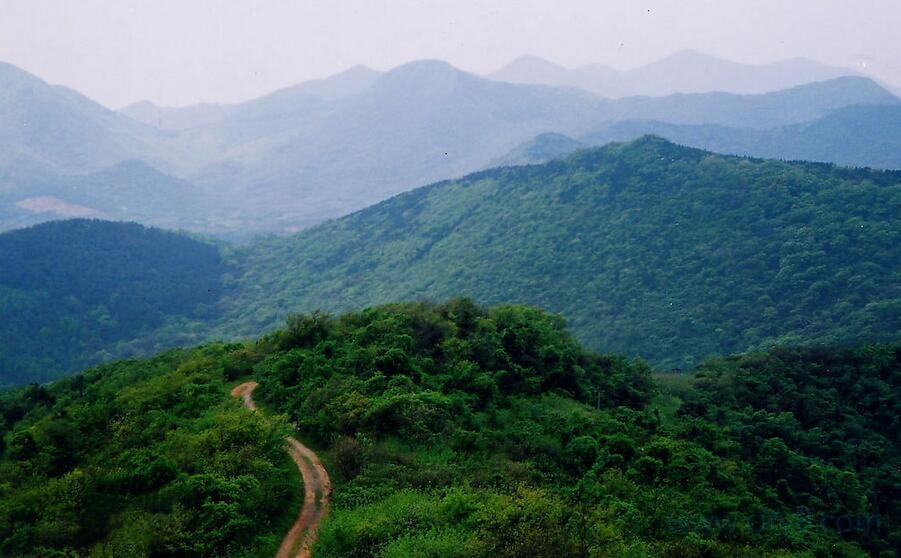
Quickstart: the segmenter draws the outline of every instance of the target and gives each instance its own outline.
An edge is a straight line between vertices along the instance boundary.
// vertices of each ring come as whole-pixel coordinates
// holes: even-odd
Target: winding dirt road
[[[328,514],[330,501],[331,487],[329,476],[315,453],[293,437],[287,437],[287,449],[303,477],[304,499],[298,516],[279,547],[276,558],[310,558],[312,546],[316,539],[319,523]],[[252,393],[258,385],[256,381],[249,381],[232,388],[231,396],[242,398],[245,406],[255,412],[258,408],[252,398]]]

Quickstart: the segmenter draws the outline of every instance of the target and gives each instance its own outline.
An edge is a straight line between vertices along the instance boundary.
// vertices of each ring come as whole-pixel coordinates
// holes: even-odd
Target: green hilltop
[[[393,304],[339,316],[318,313],[291,317],[286,327],[255,342],[175,350],[151,359],[111,363],[47,385],[0,393],[0,552],[3,556],[270,557],[297,510],[298,481],[282,445],[291,428],[320,454],[333,481],[332,511],[313,550],[315,556],[544,557],[624,556],[707,557],[890,555],[901,541],[891,523],[899,507],[898,394],[901,348],[897,343],[844,348],[786,349],[706,362],[694,375],[661,376],[656,387],[646,365],[617,356],[590,353],[573,340],[558,317],[530,307],[507,305],[485,308],[461,298],[441,304]],[[249,377],[258,381],[263,412],[249,413],[227,391]],[[864,518],[848,531],[836,517]]]

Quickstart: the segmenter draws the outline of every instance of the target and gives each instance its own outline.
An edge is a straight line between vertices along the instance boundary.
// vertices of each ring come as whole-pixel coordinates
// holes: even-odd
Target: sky
[[[569,67],[598,62],[625,70],[681,50],[692,49],[739,62],[764,63],[799,56],[865,71],[892,84],[901,84],[901,0],[396,0],[0,0],[0,61],[11,63],[52,83],[69,86],[113,109],[145,98],[164,106],[180,106],[200,102],[239,102],[306,80],[327,76],[360,63],[383,71],[415,59],[443,59],[462,69],[487,74],[521,55],[536,55]]]

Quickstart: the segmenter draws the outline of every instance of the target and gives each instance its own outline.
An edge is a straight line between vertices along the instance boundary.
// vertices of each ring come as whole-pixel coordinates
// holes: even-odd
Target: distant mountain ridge
[[[856,70],[826,65],[802,58],[789,59],[767,64],[745,64],[729,61],[691,50],[683,50],[660,60],[629,70],[621,71],[599,64],[594,64],[573,68],[566,68],[534,56],[521,57],[485,77],[516,83],[542,84],[556,86],[577,87],[605,97],[616,98],[639,95],[662,96],[678,93],[726,92],[738,94],[758,94],[846,76],[861,76]]]
[[[151,164],[161,163],[164,158],[163,137],[157,130],[125,118],[68,88],[50,85],[36,77],[8,64],[0,63],[0,167],[9,168],[17,164],[16,158],[26,159],[49,172],[78,173],[93,172],[125,160],[142,159]]]
[[[828,162],[848,166],[888,169],[901,169],[901,104],[889,105],[866,105],[843,107],[812,121],[766,129],[734,128],[716,125],[681,125],[652,120],[625,120],[609,123],[593,132],[575,139],[557,134],[543,134],[514,148],[506,155],[493,161],[495,166],[503,166],[541,163],[564,157],[581,148],[602,145],[614,141],[627,141],[649,134],[660,136],[677,143],[722,153],[788,160]]]
[[[441,61],[417,61],[383,73],[359,67],[327,79],[301,84],[239,105],[190,107],[173,111],[146,105],[131,107],[156,127],[106,109],[68,89],[55,87],[10,66],[0,73],[0,231],[72,213],[126,219],[243,239],[265,232],[290,233],[347,214],[427,182],[462,176],[487,166],[541,133],[550,133],[579,138],[622,120],[651,120],[682,125],[706,125],[758,129],[801,124],[847,106],[898,103],[898,99],[867,78],[845,77],[759,95],[713,93],[603,99],[579,89],[541,85],[520,85],[489,80],[459,70]],[[115,185],[104,170],[115,168]],[[118,167],[131,161],[144,164]]]
[[[280,102],[287,105],[296,96],[314,96],[329,100],[341,99],[361,93],[374,83],[382,73],[362,65],[358,65],[328,78],[312,80],[279,90],[245,103],[228,104],[202,103],[181,107],[163,107],[146,100],[131,104],[119,110],[118,112],[140,122],[163,129],[172,130],[183,130],[213,124],[234,114],[242,106],[269,104]]]

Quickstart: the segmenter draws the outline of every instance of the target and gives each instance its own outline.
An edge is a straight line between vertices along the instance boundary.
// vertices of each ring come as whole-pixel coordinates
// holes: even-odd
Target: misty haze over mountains
[[[631,140],[649,134],[667,138],[679,144],[706,149],[721,153],[776,159],[828,162],[850,166],[863,166],[884,169],[901,169],[901,104],[885,105],[854,105],[838,109],[814,120],[766,129],[737,128],[719,125],[676,124],[654,120],[633,119],[612,122],[578,139],[555,133],[546,133],[521,144],[503,156],[491,162],[488,167],[507,166],[540,163],[563,157],[579,149],[619,141]]]
[[[737,64],[688,51],[624,73],[592,66],[569,71],[532,58],[520,59],[486,78],[467,73],[439,61],[417,61],[384,73],[358,66],[329,78],[302,83],[247,102],[231,105],[202,104],[170,109],[144,101],[114,112],[69,89],[48,84],[10,65],[0,65],[0,229],[9,229],[49,219],[82,216],[123,219],[232,237],[291,232],[362,208],[420,185],[461,175],[502,162],[516,162],[507,154],[544,133],[562,134],[578,144],[595,144],[652,133],[693,145],[735,153],[784,158],[809,158],[852,165],[898,167],[898,158],[836,148],[816,134],[836,126],[881,134],[866,145],[897,146],[898,128],[873,113],[900,101],[882,86],[853,72],[798,59],[760,67]],[[806,150],[778,141],[799,126],[810,145]],[[717,139],[720,130],[728,130],[729,142]]]
[[[517,83],[541,84],[582,88],[602,96],[616,98],[636,95],[661,96],[676,93],[697,93],[717,91],[741,94],[752,94],[790,88],[807,83],[827,80],[849,75],[861,75],[856,71],[846,68],[825,65],[811,60],[795,58],[764,65],[755,65],[732,62],[690,50],[683,50],[661,60],[632,69],[623,71],[598,64],[594,64],[573,68],[565,68],[538,57],[524,56],[488,75],[492,79]]]

